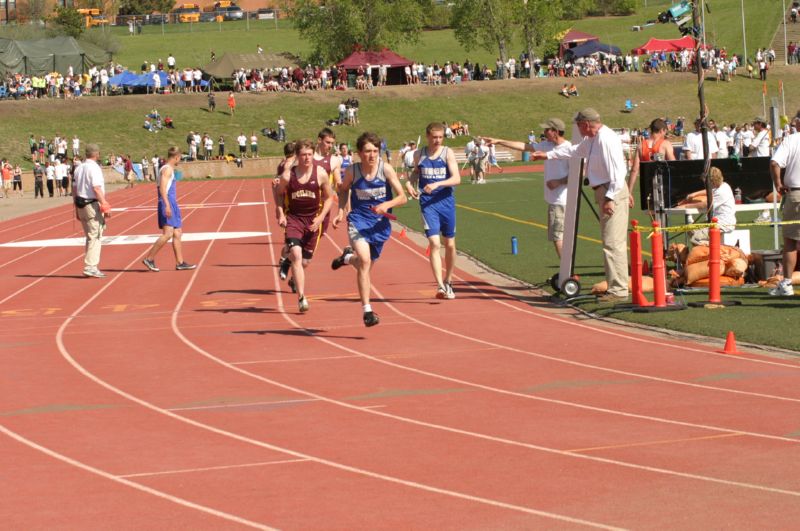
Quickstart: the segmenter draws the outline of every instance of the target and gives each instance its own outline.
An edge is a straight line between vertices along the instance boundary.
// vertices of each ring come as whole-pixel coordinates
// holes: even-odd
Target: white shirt
[[[277,123],[279,128],[280,129],[284,129],[286,124],[285,120],[281,119],[279,119]]]
[[[795,133],[785,137],[781,143],[776,149],[771,160],[776,162],[781,168],[785,168],[783,183],[786,187],[793,188],[800,188],[800,134]]]
[[[728,183],[723,182],[720,187],[713,190],[712,200],[713,206],[713,217],[717,218],[720,230],[723,232],[730,232],[734,229],[736,224],[735,207],[735,199],[733,191]]]
[[[46,174],[46,179],[49,180],[54,180],[55,176],[55,167],[52,165],[48,166],[47,166],[45,170]]]
[[[730,139],[728,134],[724,130],[720,129],[715,134],[715,138],[717,142],[718,148],[721,151],[723,151],[723,154],[728,155],[724,151],[726,150],[729,144]]]
[[[694,131],[687,134],[684,143],[683,150],[690,152],[687,159],[692,160],[699,160],[703,159],[704,151],[703,153],[702,137],[700,132]],[[709,149],[710,158],[713,158],[715,154],[717,154],[719,150],[715,137],[711,132],[706,132],[707,136]]]
[[[614,199],[619,192],[627,189],[626,177],[627,171],[622,145],[618,135],[610,128],[603,124],[595,137],[586,137],[578,144],[563,143],[547,153],[547,159],[566,159],[576,156],[587,159],[587,173],[590,186],[595,187],[607,184],[606,198]]]
[[[762,129],[755,137],[752,142],[752,144],[756,149],[754,156],[762,157],[770,155],[769,148],[769,131],[766,129]]]
[[[246,146],[247,142],[247,137],[243,135],[239,135],[241,136],[237,137],[237,141],[239,146]]]
[[[414,155],[416,151],[417,150],[408,149],[410,150],[407,150],[403,157],[404,164],[406,168],[413,168],[414,164]]]
[[[742,132],[742,139],[743,145],[748,148],[751,144],[754,137],[754,134],[752,130],[748,129],[744,129]]]
[[[167,64],[170,68],[174,68],[176,61],[174,57],[170,55],[167,60]]]
[[[546,184],[549,181],[562,179],[568,176],[569,170],[569,160],[562,160],[555,159],[545,161],[544,166],[544,196],[547,203],[554,205],[566,205],[567,185],[565,184],[551,190]],[[548,152],[553,150],[556,146],[553,142],[546,141],[530,144],[533,149],[537,151]],[[565,148],[572,146],[570,142],[566,140],[559,146]]]
[[[90,199],[97,199],[94,188],[98,186],[105,195],[104,180],[102,170],[95,160],[88,159],[75,169],[74,180],[74,186],[76,195],[83,198]]]

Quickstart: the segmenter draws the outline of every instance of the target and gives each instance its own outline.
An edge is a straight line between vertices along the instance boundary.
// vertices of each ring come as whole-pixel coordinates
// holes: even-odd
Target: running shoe
[[[280,268],[279,272],[280,280],[284,281],[287,279],[289,271],[291,267],[291,261],[287,258],[281,258],[280,263]]]
[[[345,257],[354,253],[353,249],[347,245],[344,249],[342,254],[338,257],[333,260],[330,267],[334,270],[338,270],[340,268],[345,265]]]
[[[288,284],[293,294],[297,292],[295,282],[293,277],[289,279]]]
[[[176,270],[192,270],[198,267],[194,264],[190,264],[184,261],[176,265]]]
[[[369,312],[364,312],[363,316],[363,320],[366,327],[371,327],[379,324],[380,320],[377,314],[372,311],[367,311]]]
[[[438,299],[447,299],[447,290],[445,286],[441,285],[437,288],[436,297]]]
[[[83,272],[84,276],[88,277],[99,278],[105,278],[106,276],[104,273],[95,267],[96,268],[85,268]]]
[[[447,299],[451,300],[456,298],[451,282],[447,282],[446,284],[445,282],[446,299]]]
[[[159,272],[160,270],[156,265],[154,261],[146,258],[141,262],[151,271],[154,272]]]
[[[794,295],[794,290],[791,281],[783,280],[779,282],[777,286],[768,290],[769,296],[776,296],[789,297]]]
[[[298,306],[300,313],[306,313],[309,309],[309,304],[305,296],[301,296],[298,300]]]

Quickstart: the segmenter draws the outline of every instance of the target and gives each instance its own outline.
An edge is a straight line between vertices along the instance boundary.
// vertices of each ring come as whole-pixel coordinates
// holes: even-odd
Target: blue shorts
[[[362,240],[369,244],[370,252],[371,261],[377,260],[380,256],[384,245],[391,235],[391,225],[388,220],[384,218],[372,227],[363,227],[360,229],[351,221],[348,226],[348,234],[351,244],[359,240]]]
[[[164,226],[169,226],[178,229],[182,227],[182,219],[180,210],[177,204],[177,202],[170,200],[171,214],[172,214],[169,218],[165,214],[165,206],[162,200],[158,200],[158,223],[159,229],[163,229]]]
[[[446,238],[451,238],[455,237],[456,229],[456,222],[455,203],[452,201],[438,201],[421,207],[421,211],[425,233],[427,237],[442,235]]]

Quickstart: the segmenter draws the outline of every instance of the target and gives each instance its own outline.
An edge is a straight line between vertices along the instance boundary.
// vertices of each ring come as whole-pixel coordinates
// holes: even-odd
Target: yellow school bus
[[[184,3],[172,12],[176,17],[178,22],[184,23],[191,22],[199,22],[201,11],[198,4],[190,3]]]
[[[102,15],[101,10],[96,8],[88,8],[84,9],[77,9],[78,13],[80,13],[84,20],[85,27],[89,28],[102,25],[108,24],[108,21],[104,15]]]

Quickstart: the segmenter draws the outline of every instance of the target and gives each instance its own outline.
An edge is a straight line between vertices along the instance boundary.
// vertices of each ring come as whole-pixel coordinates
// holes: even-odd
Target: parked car
[[[202,12],[200,15],[200,22],[213,22],[217,20],[218,13],[214,11],[210,12]]]
[[[236,6],[220,7],[217,12],[223,15],[224,20],[230,21],[235,20],[240,20],[244,19],[244,12],[241,7]]]
[[[266,8],[259,8],[256,13],[256,18],[259,20],[271,20],[275,19],[277,15],[274,9]]]

